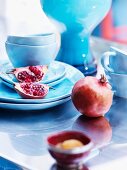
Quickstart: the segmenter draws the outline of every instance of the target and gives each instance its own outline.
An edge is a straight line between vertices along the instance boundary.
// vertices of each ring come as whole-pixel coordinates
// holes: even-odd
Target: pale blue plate
[[[56,81],[64,77],[65,73],[65,69],[64,65],[55,61],[51,63],[49,67],[48,71],[46,75],[42,81],[39,82],[41,83],[48,84],[52,82]],[[1,65],[0,72],[1,72],[0,76],[3,81],[3,83],[5,79],[5,84],[9,87],[13,88],[13,86],[10,86],[10,82],[11,84],[13,80],[13,82],[17,82],[17,81],[14,75],[12,74],[6,74],[7,72],[13,68],[14,67],[10,64],[12,63],[6,62],[5,63]]]
[[[12,89],[14,89],[14,84],[15,82],[14,81],[10,81],[9,79],[9,81],[4,79],[0,76],[0,78],[2,82],[3,83],[7,86]],[[65,75],[59,79],[54,81],[50,83],[44,83],[50,86],[51,87],[52,87],[60,83],[64,80],[65,80]],[[41,83],[41,82],[40,81],[40,83]]]
[[[80,79],[84,77],[84,75],[78,70],[72,66],[61,62],[57,62],[57,60],[55,63],[62,65],[65,67],[65,71],[66,73],[64,78],[61,82],[54,86],[55,90],[51,89],[50,90],[47,96],[43,99],[22,99],[13,89],[9,88],[0,81],[0,100],[1,102],[18,103],[36,104],[52,102],[63,99],[64,98],[69,97],[71,94],[72,89],[75,83]]]
[[[0,102],[0,108],[10,109],[19,110],[36,110],[45,109],[57,106],[58,105],[62,104],[70,100],[71,98],[72,97],[68,97],[55,101],[46,103],[38,104],[28,104],[14,103],[8,103]]]

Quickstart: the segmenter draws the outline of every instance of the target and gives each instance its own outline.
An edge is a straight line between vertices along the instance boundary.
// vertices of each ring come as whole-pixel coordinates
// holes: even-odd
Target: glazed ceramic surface
[[[56,82],[53,84],[57,84],[57,82],[56,81],[61,79],[65,76],[66,70],[64,64],[59,62],[53,61],[55,62],[53,62],[49,65],[48,72],[47,71],[46,75],[42,81],[39,82],[42,83],[48,84],[54,82]],[[0,77],[4,84],[5,83],[8,87],[13,88],[14,83],[17,82],[17,81],[14,75],[12,74],[7,74],[10,70],[14,68],[11,63],[7,61],[8,62],[4,62],[1,66],[0,71],[1,72]]]
[[[60,64],[58,63],[63,64],[64,68],[65,66],[66,74],[64,80],[58,84],[54,86],[54,89],[50,89],[50,90],[47,96],[43,99],[23,99],[12,89],[8,87],[1,82],[0,83],[0,101],[3,102],[20,103],[30,103],[28,104],[34,103],[32,104],[38,103],[42,103],[51,102],[62,99],[66,97],[69,97],[71,94],[72,89],[75,83],[80,79],[84,77],[84,75],[78,70],[72,66],[71,66],[67,64],[61,63],[63,62],[57,62],[57,61],[54,63]]]
[[[101,63],[102,63],[103,67],[111,71],[111,72],[127,74],[127,52],[124,51],[114,47],[112,47],[111,46],[110,51],[105,52],[102,57],[101,60],[102,60]]]
[[[82,160],[88,156],[93,146],[93,144],[90,138],[83,133],[79,131],[75,131],[71,130],[73,131],[64,131],[50,135],[49,136],[47,139],[48,145],[48,149],[51,155],[63,169],[63,167],[65,168],[66,166],[66,169],[73,166],[73,168],[78,169],[78,167],[82,162]],[[70,139],[75,139],[81,141],[83,144],[83,146],[71,149],[66,150],[56,147],[56,145]]]
[[[107,78],[109,82],[112,87],[112,89],[115,95],[120,97],[127,98],[127,85],[126,87],[127,83],[127,74],[122,74],[114,73],[110,71],[105,69],[105,71],[104,69]]]
[[[61,33],[61,48],[58,56],[57,57],[58,60],[71,64],[77,67],[81,70],[86,74],[90,74],[96,71],[96,67],[94,58],[91,54],[89,44],[89,37],[92,31],[96,26],[105,16],[108,12],[110,8],[111,4],[111,0],[104,0],[106,1],[98,0],[51,0],[40,0],[41,4],[44,11],[52,20]]]
[[[39,110],[46,109],[57,106],[58,105],[62,104],[70,100],[70,97],[68,97],[55,101],[50,102],[39,104],[30,104],[26,103],[28,104],[14,103],[10,103],[8,102],[9,103],[0,102],[0,108],[8,109],[19,110]]]
[[[56,57],[58,51],[58,47],[57,42],[50,44],[42,46],[37,46],[23,45],[15,44],[7,42],[5,43],[6,51],[11,62],[14,67],[22,67],[32,65],[49,65]]]
[[[7,38],[7,42],[15,44],[26,45],[39,46],[51,44],[55,42],[56,42],[56,35],[54,33],[50,33],[48,34],[42,34],[30,35],[18,36],[8,35]]]
[[[109,82],[112,87],[112,91],[113,90],[115,95],[120,97],[127,98],[127,89],[126,85],[127,83],[127,72],[124,70],[127,70],[126,66],[127,62],[127,54],[123,51],[113,47],[114,48],[110,48],[110,51],[105,52],[102,56],[101,59],[101,63],[104,69],[104,71]]]

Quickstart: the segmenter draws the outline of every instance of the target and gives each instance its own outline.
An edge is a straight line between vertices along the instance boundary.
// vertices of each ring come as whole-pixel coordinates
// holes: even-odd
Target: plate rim
[[[0,102],[0,108],[7,109],[22,110],[42,110],[54,107],[69,101],[71,100],[71,99],[70,95],[69,97],[66,97],[62,99],[56,101],[45,103],[31,104],[33,103],[24,104],[26,103],[8,103]],[[8,107],[12,107],[11,108],[7,108],[7,106],[8,104]],[[5,107],[2,107],[3,106]]]
[[[20,104],[18,103],[22,104],[20,103],[25,104],[40,104],[47,103],[60,100],[60,99],[71,96],[71,93],[72,89],[69,90],[71,91],[67,93],[69,94],[58,96],[54,99],[56,100],[52,99],[54,98],[48,99],[43,98],[45,99],[35,99],[33,102],[33,99],[26,99],[18,98],[20,99],[12,98],[0,97],[0,102],[5,102],[9,103],[9,102],[13,103],[17,103]],[[70,65],[59,61],[54,61],[61,64],[65,66],[65,69],[67,69],[67,67],[73,68],[73,69],[77,71],[75,72],[78,72],[80,76],[80,78],[83,78],[84,77],[83,73],[74,67]],[[70,81],[73,83],[76,83],[74,82]]]
[[[65,69],[65,66],[63,64],[59,63],[59,67],[61,67],[62,66],[63,68],[62,69],[63,71],[61,72],[61,74],[59,74],[59,76],[56,76],[55,78],[51,78],[50,80],[44,80],[44,81],[42,80],[37,83],[44,83],[44,84],[48,84],[53,82],[59,80],[60,78],[64,77],[66,73],[66,69]],[[11,80],[11,77],[7,75],[5,72],[1,71],[2,69],[0,69],[0,71],[2,74],[0,76],[2,79],[9,83],[8,81],[9,81],[10,78],[10,81],[15,82],[15,81]],[[1,66],[1,68],[4,67],[5,65],[11,65],[11,63],[9,61],[6,61],[0,65]],[[58,63],[56,61],[54,61],[51,63],[53,65],[54,64],[58,65]],[[6,76],[8,76],[9,79],[6,79]],[[8,87],[12,88],[8,84]],[[4,74],[6,74],[6,76],[4,76]],[[49,68],[50,68],[50,65]],[[12,66],[13,67],[13,66]],[[52,67],[51,67],[52,68]],[[6,70],[5,70],[6,71]],[[3,74],[3,75],[2,74]]]

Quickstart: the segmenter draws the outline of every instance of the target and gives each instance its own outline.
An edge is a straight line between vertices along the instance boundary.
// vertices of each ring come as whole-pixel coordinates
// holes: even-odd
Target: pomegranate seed
[[[47,94],[49,90],[49,87],[48,86],[44,84],[40,84],[26,83],[19,83],[19,86],[18,83],[15,84],[15,89],[21,97],[31,99],[39,99],[44,98]]]
[[[43,92],[39,91],[38,94],[38,96],[42,96],[43,94]]]
[[[32,82],[36,82],[36,77],[35,76],[31,76],[31,78]]]
[[[34,96],[38,96],[38,95],[37,91],[34,91],[33,94]]]
[[[33,82],[37,82],[43,79],[44,75],[46,74],[47,68],[46,66],[30,66],[26,67],[16,68],[11,71],[10,74],[14,74],[15,76],[19,81],[20,82],[24,82],[28,83]]]
[[[32,84],[26,84],[25,87],[26,88],[30,89],[30,85]]]

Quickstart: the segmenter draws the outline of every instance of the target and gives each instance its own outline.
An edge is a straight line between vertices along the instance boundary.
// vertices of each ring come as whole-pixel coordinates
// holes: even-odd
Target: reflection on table
[[[47,110],[31,111],[18,111],[2,109],[0,111],[0,155],[3,157],[31,170],[55,170],[56,166],[55,162],[48,153],[47,148],[46,141],[46,137],[50,134],[54,132],[71,129],[75,130],[79,130],[83,131],[92,138],[96,148],[100,149],[94,149],[88,159],[92,160],[85,160],[84,170],[98,170],[121,169],[126,164],[127,136],[126,138],[127,124],[127,118],[126,114],[127,106],[127,100],[121,98],[115,97],[113,104],[108,114],[107,113],[105,118],[90,119],[82,116],[74,107],[71,101],[67,102],[66,103]],[[100,43],[101,45],[97,48],[98,52],[94,51],[94,54],[99,57],[102,51],[106,51],[110,44],[113,43],[104,42],[101,40],[96,39],[92,39],[92,46],[95,51],[96,44]]]

